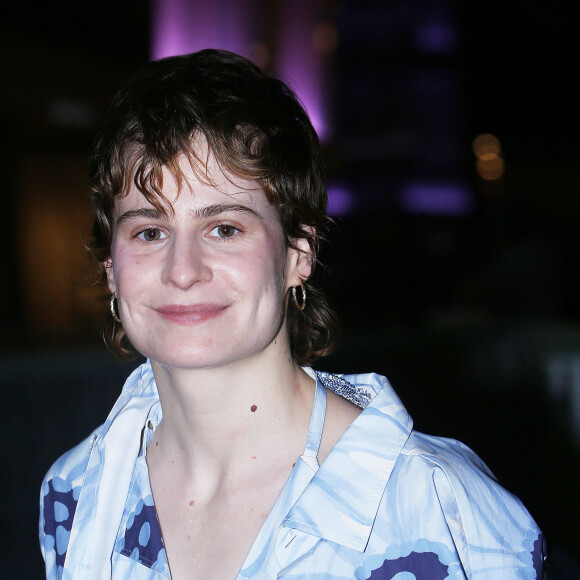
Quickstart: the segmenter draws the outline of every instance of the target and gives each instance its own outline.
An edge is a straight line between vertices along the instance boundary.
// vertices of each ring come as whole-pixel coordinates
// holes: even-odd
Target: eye
[[[158,241],[164,238],[163,232],[157,228],[152,227],[144,229],[135,236],[147,242],[151,242]]]
[[[212,229],[210,233],[211,235],[216,236],[223,239],[233,238],[240,230],[234,226],[229,224],[220,224]]]

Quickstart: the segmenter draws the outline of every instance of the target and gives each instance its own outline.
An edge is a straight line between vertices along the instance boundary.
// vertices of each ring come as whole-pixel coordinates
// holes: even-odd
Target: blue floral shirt
[[[534,579],[543,577],[543,540],[539,529],[519,500],[501,487],[481,460],[472,451],[457,441],[433,437],[413,431],[410,417],[385,378],[375,374],[341,376],[307,370],[318,382],[307,444],[249,552],[237,578],[330,580],[355,579],[359,580]],[[120,397],[104,425],[53,464],[41,487],[40,542],[49,580],[115,579],[150,580],[171,579],[170,572],[150,486],[146,461],[147,444],[162,415],[153,374],[147,362],[130,376]],[[316,460],[326,410],[326,388],[364,408],[321,465]]]

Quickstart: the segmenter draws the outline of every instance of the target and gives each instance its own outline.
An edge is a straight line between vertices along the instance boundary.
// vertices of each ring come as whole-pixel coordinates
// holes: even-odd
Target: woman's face
[[[105,262],[110,290],[117,292],[119,311],[123,326],[133,346],[144,355],[163,365],[186,368],[211,368],[253,356],[279,343],[276,338],[287,341],[283,320],[286,290],[310,273],[310,255],[286,248],[283,232],[275,209],[255,182],[238,179],[229,181],[210,156],[208,172],[216,187],[201,182],[196,178],[187,161],[180,163],[186,179],[178,196],[178,187],[168,170],[163,173],[163,193],[171,203],[174,211],[162,216],[133,185],[126,196],[117,198],[114,210],[111,258]]]

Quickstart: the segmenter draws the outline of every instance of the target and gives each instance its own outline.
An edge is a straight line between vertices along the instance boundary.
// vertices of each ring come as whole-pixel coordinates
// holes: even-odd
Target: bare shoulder
[[[323,434],[320,449],[318,456],[319,463],[322,463],[343,434],[357,417],[361,413],[362,409],[340,396],[327,389],[327,408]]]

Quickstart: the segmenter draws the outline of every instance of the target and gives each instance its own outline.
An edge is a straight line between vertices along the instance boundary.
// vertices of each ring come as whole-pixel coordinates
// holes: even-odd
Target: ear
[[[288,252],[286,268],[286,281],[287,287],[295,286],[299,285],[300,281],[306,281],[312,273],[313,268],[314,258],[308,239],[304,238],[297,238],[292,240],[293,247],[289,248]]]
[[[108,285],[111,292],[112,293],[116,292],[116,286],[112,261],[111,256],[103,262],[103,266],[105,270],[107,278]]]

